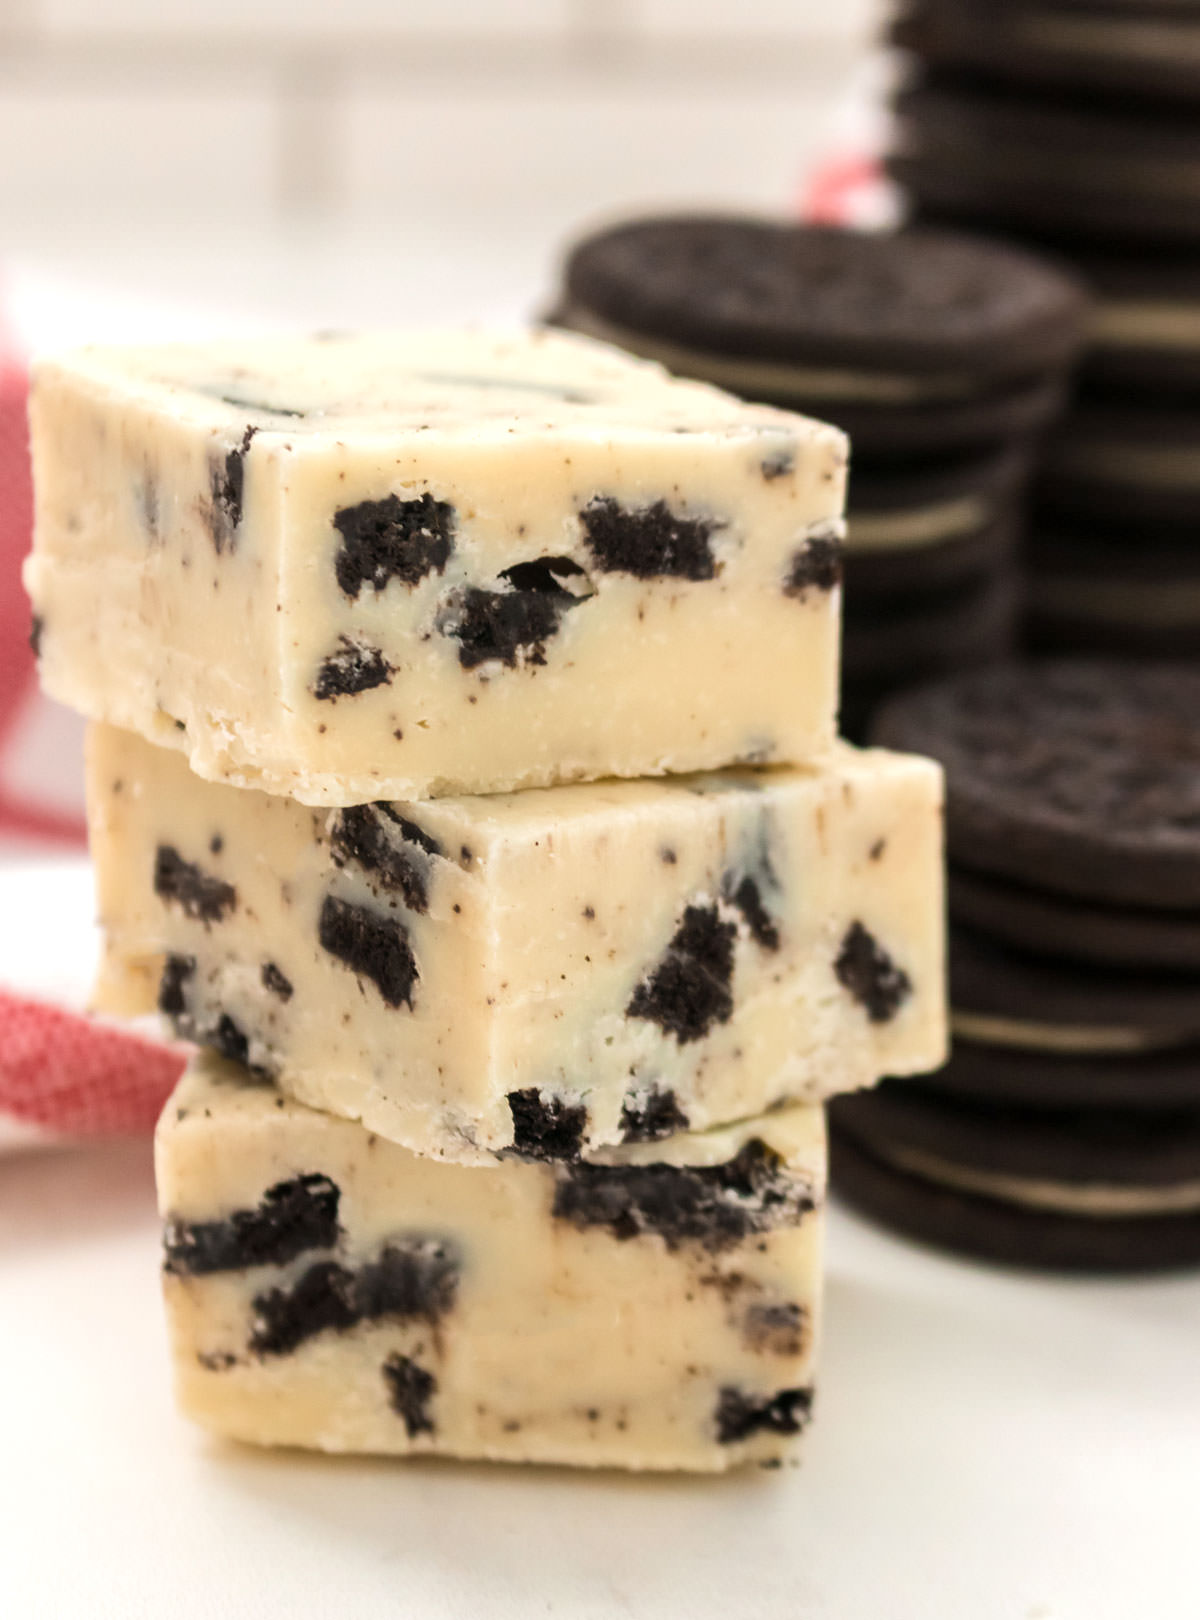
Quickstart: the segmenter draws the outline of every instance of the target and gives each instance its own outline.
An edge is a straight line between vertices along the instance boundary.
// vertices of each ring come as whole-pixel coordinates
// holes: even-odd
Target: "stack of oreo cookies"
[[[850,1202],[914,1236],[989,1258],[1062,1268],[1138,1270],[1200,1261],[1200,671],[1185,665],[1070,660],[969,672],[901,695],[881,710],[874,730],[879,741],[932,754],[946,765],[954,1048],[950,1065],[934,1075],[837,1102],[832,1109],[835,1181]]]
[[[895,146],[888,167],[910,196],[917,219],[969,225],[1068,255],[1097,295],[1079,402],[1047,449],[1028,554],[1028,622],[1031,644],[1046,649],[1192,657],[1200,652],[1200,556],[1193,539],[1200,512],[1200,13],[1190,0],[902,0],[892,37],[916,55],[921,69],[897,97]]]
[[[740,394],[832,420],[850,433],[853,451],[846,564],[843,729],[858,736],[879,697],[910,680],[1004,656],[1012,647],[1017,603],[1014,563],[1032,440],[1054,420],[1063,406],[1067,374],[1082,337],[1085,296],[1069,275],[1027,252],[954,231],[925,228],[882,236],[729,216],[683,216],[635,220],[582,239],[568,255],[554,320]]]

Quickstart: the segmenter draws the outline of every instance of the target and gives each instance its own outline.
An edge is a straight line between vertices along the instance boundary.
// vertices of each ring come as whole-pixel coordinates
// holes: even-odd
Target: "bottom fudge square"
[[[404,1453],[636,1469],[714,1471],[789,1458],[810,1416],[820,1291],[826,1138],[820,1106],[797,1105],[729,1127],[614,1148],[592,1161],[461,1166],[419,1157],[352,1122],[310,1110],[239,1067],[208,1053],[196,1057],[162,1114],[156,1138],[157,1179],[164,1226],[164,1286],[178,1398],[184,1413],[210,1429],[244,1441],[343,1452]]]

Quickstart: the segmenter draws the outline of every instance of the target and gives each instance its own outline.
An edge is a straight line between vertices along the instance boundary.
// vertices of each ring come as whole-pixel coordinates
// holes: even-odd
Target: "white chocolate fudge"
[[[590,340],[556,333],[464,333],[268,340],[189,348],[89,351],[37,367],[30,406],[36,494],[35,547],[25,569],[45,690],[85,714],[182,750],[198,775],[327,805],[706,769],[738,762],[802,762],[832,742],[836,702],[845,438],[835,429],[687,382]]]
[[[509,1149],[533,1157],[572,1157],[602,1145],[706,1127],[940,1064],[945,1042],[940,768],[920,758],[840,747],[819,766],[526,790],[521,794],[383,803],[330,811],[194,778],[180,755],[113,728],[94,727],[89,744],[89,812],[107,957],[96,1000],[113,1013],[163,1009],[177,1032],[273,1076],[299,1101],[353,1118],[418,1152],[475,1162]]]
[[[602,1163],[550,1166],[512,1162],[477,1168],[438,1164],[370,1134],[359,1125],[307,1109],[215,1058],[201,1057],[184,1077],[162,1115],[155,1143],[159,1199],[165,1226],[165,1294],[178,1400],[185,1414],[219,1433],[260,1444],[646,1469],[714,1470],[789,1456],[810,1412],[820,1288],[825,1146],[821,1109],[797,1106],[717,1131],[613,1150]]]

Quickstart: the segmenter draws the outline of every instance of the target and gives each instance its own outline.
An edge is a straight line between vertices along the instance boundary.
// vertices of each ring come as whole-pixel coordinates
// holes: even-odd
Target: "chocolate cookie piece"
[[[865,595],[916,596],[925,591],[965,583],[997,569],[1011,558],[1018,537],[1020,501],[1029,467],[1029,455],[1023,448],[930,467],[854,466],[851,472],[844,576],[847,599],[853,601]]]
[[[1195,913],[1096,905],[952,865],[948,875],[949,911],[955,921],[995,942],[1015,949],[1103,967],[1196,974],[1200,994],[1200,910]]]
[[[1200,981],[1192,977],[1173,977],[1063,963],[1045,955],[1016,951],[954,924],[950,931],[950,990],[955,1030],[968,1038],[992,1044],[1062,1052],[1130,1051],[1200,1042]]]
[[[1042,663],[1015,663],[965,672],[890,699],[877,716],[871,734],[879,744],[933,755],[947,771],[947,836],[952,862],[1093,902],[1186,911],[1200,908],[1200,671],[1183,664],[1127,664],[1116,661],[1065,660]]]
[[[874,235],[746,217],[710,215],[641,219],[607,229],[579,242],[568,257],[557,323],[609,339],[685,374],[710,380],[745,396],[803,409],[846,427],[859,450],[881,453],[987,443],[1044,425],[1060,404],[1060,378],[1078,347],[1085,295],[1070,275],[1021,250],[936,229]]]
[[[1038,518],[1028,544],[1024,632],[1027,645],[1040,651],[1107,653],[1155,657],[1200,657],[1200,556],[1192,531],[1131,523],[1115,526],[1049,516]]]
[[[910,85],[895,99],[895,142],[885,167],[928,217],[989,229],[1026,231],[1058,242],[1134,235],[1167,243],[1200,243],[1200,134],[1188,113],[1152,102],[1136,105],[1059,97],[1044,100],[977,84],[939,80],[934,76]]]
[[[1012,1047],[990,1046],[956,1038],[947,1065],[921,1079],[925,1088],[950,1095],[1035,1108],[1120,1108],[1126,1110],[1200,1108],[1200,1045],[1149,1052],[1078,1055],[1038,1052]]]
[[[967,586],[896,602],[892,597],[856,597],[847,592],[843,637],[843,672],[850,685],[910,682],[946,670],[1000,659],[1014,651],[1019,601],[1016,577],[1008,571],[998,571]]]
[[[1168,407],[1090,397],[1077,402],[1046,443],[1037,484],[1038,502],[1051,511],[1102,522],[1176,525],[1193,529],[1200,520],[1200,407]]]
[[[1200,1262],[1200,1212],[1152,1216],[1092,1216],[1068,1214],[969,1193],[905,1171],[866,1150],[848,1134],[836,1129],[831,1136],[831,1172],[835,1189],[849,1203],[874,1220],[927,1244],[994,1262],[1059,1271],[1110,1272],[1170,1269]]]
[[[1200,59],[1196,54],[1197,29],[1194,14],[1177,0],[1003,0],[905,0],[891,28],[891,41],[918,54],[927,63],[1037,90],[1080,90],[1127,93],[1192,101],[1200,99]]]
[[[1046,1202],[1079,1203],[1081,1195],[1099,1212],[1132,1213],[1131,1205],[1151,1207],[1161,1195],[1168,1200],[1187,1199],[1186,1186],[1200,1213],[1200,1109],[1123,1110],[1118,1108],[1035,1109],[949,1096],[908,1081],[884,1082],[878,1088],[833,1100],[829,1108],[830,1122],[869,1151],[910,1167],[935,1163],[984,1176],[1047,1183]]]

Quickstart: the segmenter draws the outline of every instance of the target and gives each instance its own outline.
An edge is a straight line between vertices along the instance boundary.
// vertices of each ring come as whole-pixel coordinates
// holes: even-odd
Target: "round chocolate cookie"
[[[851,585],[846,590],[843,635],[843,671],[848,687],[919,680],[939,671],[955,669],[1003,658],[1013,650],[1019,601],[1017,580],[1011,572],[1001,570],[960,588],[899,600],[867,593],[859,597]]]
[[[1000,945],[956,924],[950,930],[950,995],[955,1033],[974,1041],[1029,1050],[1076,1054],[1149,1050],[1200,1043],[1200,981],[1193,977],[1163,976],[1063,962]]]
[[[1015,229],[1062,243],[1084,237],[1104,239],[1131,235],[1171,243],[1200,242],[1200,129],[1187,111],[1152,102],[1136,105],[1060,97],[1042,99],[975,84],[941,82],[934,76],[902,90],[895,103],[896,136],[886,168],[916,202],[923,217],[1004,230]]]
[[[553,320],[661,361],[674,371],[714,382],[741,395],[811,412],[845,427],[860,453],[923,452],[936,454],[1034,432],[1060,408],[1066,369],[1079,348],[1086,299],[1076,279],[1021,249],[938,229],[872,234],[734,216],[681,216],[631,221],[580,241],[566,260],[562,298]]]
[[[922,1079],[922,1086],[951,1095],[1031,1108],[1119,1108],[1129,1110],[1172,1108],[1200,1109],[1200,1046],[1166,1049],[1161,1051],[1074,1056],[986,1045],[955,1038],[948,1064]]]
[[[1193,533],[1128,524],[1117,528],[1047,517],[1040,518],[1026,548],[1025,629],[1028,645],[1044,651],[1107,652],[1147,656],[1200,657],[1200,552]]]
[[[1186,911],[1200,908],[1200,668],[1185,665],[1069,660],[999,665],[961,673],[901,694],[884,705],[871,729],[874,742],[934,756],[947,771],[947,835],[950,858],[958,864],[1096,903]]]
[[[1045,445],[1038,485],[1038,499],[1047,509],[1079,518],[1194,527],[1200,520],[1200,408],[1148,406],[1139,402],[1115,403],[1091,399],[1076,403]]]
[[[1087,250],[1078,257],[1079,268],[1095,294],[1089,325],[1089,341],[1081,372],[1087,384],[1108,388],[1200,394],[1200,249],[1138,251],[1128,248],[1122,251]]]
[[[1096,905],[954,865],[947,873],[950,917],[973,932],[1016,949],[1111,968],[1195,974],[1200,997],[1200,909],[1194,913]]]
[[[1140,1214],[1187,1196],[1200,1213],[1200,1109],[1127,1110],[1107,1108],[1029,1110],[1007,1104],[952,1097],[907,1081],[886,1081],[874,1089],[836,1098],[829,1105],[829,1121],[869,1149],[925,1174],[939,1175],[934,1165],[987,1177],[1053,1183],[1058,1192],[1046,1195],[1061,1208],[1085,1197],[1106,1213],[1130,1212],[1134,1202]]]
[[[928,63],[1040,89],[1084,89],[1200,100],[1200,20],[1186,0],[905,0],[892,29],[892,41],[915,52]]]
[[[1018,449],[932,468],[879,469],[876,465],[852,468],[843,582],[848,596],[917,593],[965,583],[1006,563],[1014,553],[1020,530],[1020,502],[1029,468],[1029,452]]]
[[[994,1262],[1052,1270],[1081,1271],[1135,1271],[1177,1268],[1200,1262],[1200,1210],[1162,1215],[1097,1216],[1068,1213],[962,1190],[910,1172],[869,1151],[847,1133],[835,1127],[830,1140],[831,1179],[835,1191],[863,1213],[885,1225],[935,1247]]]

